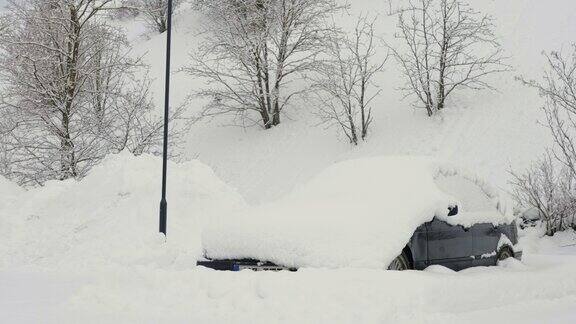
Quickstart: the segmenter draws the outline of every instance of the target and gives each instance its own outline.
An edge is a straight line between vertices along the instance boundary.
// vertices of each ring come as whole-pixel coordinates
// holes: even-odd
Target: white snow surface
[[[12,200],[19,195],[25,190],[16,184],[3,177],[0,174],[0,199],[2,199],[5,203],[6,204],[9,200],[11,201]],[[0,208],[2,208],[1,205]]]
[[[245,206],[243,198],[233,189],[218,179],[210,168],[196,160],[181,164],[170,163],[169,184],[169,223],[170,241],[164,243],[163,236],[157,234],[158,222],[157,214],[160,198],[161,159],[151,156],[135,157],[126,152],[109,157],[82,181],[49,182],[43,187],[23,192],[15,198],[12,205],[5,204],[4,196],[0,199],[0,216],[1,232],[0,257],[0,269],[9,267],[34,264],[36,266],[86,268],[108,264],[161,264],[165,262],[193,266],[200,253],[200,228],[216,214],[226,213]]]
[[[451,223],[468,226],[478,223],[510,223],[514,218],[499,211],[497,200],[492,201],[479,185],[480,181],[473,182],[474,177],[465,178],[453,167],[426,157],[397,156],[360,159],[338,163],[328,168],[286,197],[276,202],[249,209],[237,215],[226,218],[205,230],[202,241],[207,257],[216,259],[253,258],[291,267],[322,267],[326,268],[349,267],[385,269],[402,250],[418,226],[437,217]],[[462,212],[457,216],[447,218],[448,208],[455,205],[462,206]],[[443,182],[443,186],[448,193],[439,188],[436,183],[440,178]],[[461,202],[459,196],[465,197]]]

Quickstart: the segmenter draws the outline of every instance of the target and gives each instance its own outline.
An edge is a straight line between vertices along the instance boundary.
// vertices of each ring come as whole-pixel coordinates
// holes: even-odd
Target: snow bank
[[[82,181],[48,182],[45,187],[33,189],[20,195],[13,207],[2,211],[1,217],[10,225],[0,240],[0,268],[12,264],[33,264],[39,266],[60,266],[87,267],[111,264],[140,265],[144,264],[193,266],[200,253],[200,229],[215,214],[222,214],[246,206],[242,197],[216,177],[210,168],[197,161],[180,164],[170,163],[168,185],[169,201],[168,242],[164,243],[163,236],[157,234],[160,191],[161,159],[151,156],[134,157],[128,152],[109,157]]]
[[[386,268],[408,242],[415,229],[435,216],[447,219],[448,207],[459,204],[458,200],[440,189],[435,182],[439,174],[447,174],[447,168],[430,159],[422,157],[383,157],[353,160],[336,164],[322,172],[310,182],[280,201],[248,210],[236,216],[225,219],[207,229],[202,238],[207,257],[220,259],[225,258],[255,258],[274,262],[286,266],[309,267],[349,267]],[[491,217],[488,221],[506,222],[506,217],[496,211],[495,205],[470,204],[470,211],[482,210]],[[469,222],[479,220],[480,213],[469,213],[467,217],[455,217],[456,221]],[[471,196],[477,192],[469,192]]]

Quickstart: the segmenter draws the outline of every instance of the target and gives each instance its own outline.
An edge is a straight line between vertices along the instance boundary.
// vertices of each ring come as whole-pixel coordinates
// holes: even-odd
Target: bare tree
[[[168,0],[121,0],[121,6],[117,9],[121,9],[120,13],[124,13],[126,15],[133,15],[138,14],[143,20],[149,29],[162,33],[166,31],[167,27],[167,10]],[[173,0],[173,10],[177,9],[185,0]]]
[[[362,15],[358,20],[352,36],[334,37],[327,52],[330,59],[318,67],[320,77],[316,81],[316,86],[320,91],[315,93],[318,98],[321,118],[326,122],[338,124],[352,144],[357,145],[360,138],[365,141],[368,131],[373,120],[371,103],[375,97],[380,94],[380,90],[373,91],[372,88],[377,88],[372,79],[377,73],[382,72],[389,55],[381,59],[377,58],[378,51],[377,40],[374,30],[375,19],[369,20]]]
[[[548,154],[523,174],[512,173],[512,178],[511,184],[513,189],[512,196],[525,208],[533,208],[539,212],[540,219],[545,227],[547,235],[552,236],[556,232],[565,230],[569,228],[576,228],[576,201],[575,190],[576,180],[566,166],[560,165],[556,165],[554,158]]]
[[[545,101],[543,109],[546,117],[546,124],[550,131],[555,144],[545,159],[539,162],[525,174],[520,176],[515,176],[514,186],[517,200],[522,204],[538,209],[547,226],[547,234],[551,235],[569,227],[576,228],[576,162],[576,45],[572,45],[571,52],[568,56],[558,52],[552,52],[548,54],[544,54],[547,60],[547,64],[542,81],[519,79],[523,84],[537,89]]]
[[[7,13],[4,17],[12,22],[0,38],[0,80],[3,85],[0,109],[0,133],[3,146],[10,158],[10,172],[8,176],[24,184],[41,184],[46,180],[57,179],[80,178],[107,154],[127,149],[137,154],[153,149],[159,144],[161,131],[161,120],[152,114],[152,105],[148,95],[149,83],[146,78],[138,79],[136,75],[146,68],[139,61],[130,57],[128,44],[123,34],[105,23],[100,14],[111,1],[83,0],[19,0],[10,2]]]
[[[115,6],[114,10],[110,10],[108,14],[110,18],[115,19],[122,20],[126,20],[135,19],[139,16],[140,12],[139,8],[135,6],[137,0],[115,0]]]
[[[204,14],[207,33],[199,51],[191,55],[194,64],[183,70],[194,76],[201,78],[207,82],[207,87],[195,94],[208,100],[202,116],[209,116],[230,113],[240,117],[242,124],[251,123],[259,123],[267,129],[280,124],[282,111],[289,105],[292,99],[305,91],[306,87],[292,82],[313,69],[318,63],[317,58],[325,49],[331,34],[331,28],[325,24],[325,20],[333,13],[341,8],[334,0],[198,0],[195,7]]]
[[[552,52],[548,54],[544,54],[547,60],[548,65],[544,73],[544,77],[542,81],[520,79],[524,84],[538,89],[540,94],[546,101],[543,109],[547,118],[547,125],[550,130],[556,145],[553,151],[556,158],[563,164],[571,170],[572,174],[576,177],[576,143],[573,142],[576,135],[576,44],[572,44],[572,51],[568,56],[564,55],[560,52]]]
[[[462,0],[409,0],[407,6],[397,10],[399,32],[397,36],[406,46],[401,49],[392,49],[408,82],[402,89],[409,96],[416,98],[415,107],[425,108],[429,116],[445,108],[447,98],[454,92],[461,89],[492,89],[486,78],[491,74],[508,71],[510,67],[504,63],[503,51],[494,33],[493,19],[474,10]]]

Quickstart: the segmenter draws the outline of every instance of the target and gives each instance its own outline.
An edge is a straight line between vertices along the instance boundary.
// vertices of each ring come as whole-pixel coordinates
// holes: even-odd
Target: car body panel
[[[426,224],[424,224],[417,228],[417,229],[407,245],[411,255],[414,268],[418,269],[427,267],[428,263],[428,246],[427,242],[428,238],[428,234]]]
[[[436,218],[433,221],[426,223],[428,234],[428,257],[430,264],[443,264],[455,270],[463,269],[471,266],[473,261],[471,257],[473,250],[473,237],[471,229],[460,226],[453,226]]]
[[[415,270],[421,270],[431,265],[441,265],[457,271],[474,266],[490,266],[497,264],[497,248],[502,235],[504,235],[511,241],[513,245],[517,244],[517,231],[515,223],[496,226],[485,223],[476,224],[469,228],[458,225],[451,225],[436,218],[434,220],[425,224],[426,234],[417,231],[412,237],[408,246],[411,251]],[[515,258],[520,259],[522,255],[521,251],[516,251],[512,245]]]
[[[496,250],[501,234],[492,224],[477,224],[470,229],[474,237],[473,246],[474,266],[488,266],[494,264],[496,256]]]

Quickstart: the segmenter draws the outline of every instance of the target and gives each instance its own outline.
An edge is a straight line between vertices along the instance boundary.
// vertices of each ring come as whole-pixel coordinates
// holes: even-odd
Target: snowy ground
[[[95,270],[74,272],[45,271],[33,268],[15,269],[0,272],[0,313],[5,323],[129,323],[323,323],[573,323],[576,319],[576,277],[576,248],[551,247],[562,240],[547,243],[543,250],[527,253],[523,263],[509,262],[497,267],[472,269],[457,273],[436,266],[423,272],[398,272],[349,269],[335,270],[305,269],[295,273],[257,273],[249,271],[238,273],[223,273],[202,269],[152,269],[138,266],[120,267],[100,267]]]
[[[194,266],[194,262],[200,256],[199,229],[209,224],[215,215],[225,215],[247,206],[238,193],[219,180],[208,167],[197,162],[171,166],[171,183],[177,190],[172,194],[168,243],[155,233],[158,187],[153,173],[160,160],[150,157],[134,158],[125,153],[109,158],[83,181],[53,182],[42,188],[23,192],[4,182],[0,183],[3,202],[0,206],[0,313],[4,323],[316,323],[572,323],[576,318],[576,233],[570,232],[541,240],[538,230],[523,232],[521,242],[526,251],[523,263],[512,260],[496,267],[470,269],[457,273],[442,267],[433,267],[421,272],[398,272],[363,269],[302,269],[295,273],[218,272]]]

